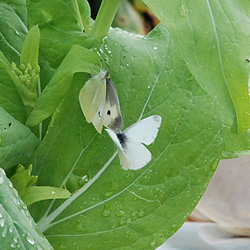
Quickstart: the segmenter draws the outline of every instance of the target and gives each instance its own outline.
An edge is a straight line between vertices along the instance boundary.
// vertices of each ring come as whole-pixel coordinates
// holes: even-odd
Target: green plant
[[[120,0],[104,0],[95,22],[90,17],[90,9],[86,0],[42,1],[2,1],[0,3],[1,16],[0,93],[0,143],[1,166],[10,178],[13,174],[12,168],[17,164],[32,165],[34,174],[38,176],[37,185],[70,190],[72,194],[69,198],[51,200],[52,196],[29,206],[29,211],[38,225],[37,229],[27,210],[23,214],[24,204],[17,195],[2,170],[0,178],[0,227],[1,233],[0,244],[6,248],[19,245],[19,249],[51,249],[50,243],[56,249],[154,249],[161,244],[182,225],[201,197],[220,159],[249,154],[250,142],[248,129],[250,125],[248,85],[249,66],[247,60],[250,49],[249,36],[250,32],[249,3],[243,0],[213,1],[185,1],[143,0],[163,22],[145,37],[118,29],[110,29]],[[108,69],[118,91],[125,128],[142,118],[154,114],[162,116],[162,123],[156,142],[149,147],[153,157],[148,165],[137,171],[125,171],[121,168],[114,144],[105,131],[100,136],[91,124],[87,123],[79,105],[79,91],[92,74],[97,74],[101,68]],[[29,170],[24,183],[21,178],[14,178],[21,183],[23,197],[28,183],[34,185]],[[5,195],[7,191],[15,195],[18,202],[11,202],[12,196]]]

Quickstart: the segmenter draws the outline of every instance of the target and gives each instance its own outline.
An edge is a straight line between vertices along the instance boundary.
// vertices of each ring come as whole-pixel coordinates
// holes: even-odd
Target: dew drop
[[[4,227],[5,223],[5,219],[3,218],[1,218],[0,221],[0,226],[3,227]]]
[[[185,7],[183,4],[179,6],[179,13],[182,17],[186,17],[187,16],[187,12]]]
[[[125,211],[121,210],[118,210],[116,213],[117,218],[118,217],[122,217],[125,216]]]
[[[4,179],[1,175],[0,178],[0,185],[4,183]]]
[[[111,216],[110,215],[110,210],[105,209],[102,211],[102,215],[105,217]]]
[[[10,247],[14,249],[15,247],[16,249],[16,245],[13,243],[12,242],[10,246],[12,246]]]
[[[154,50],[157,50],[158,48],[159,47],[154,47]]]
[[[128,218],[127,221],[128,224],[132,221],[131,218]]]
[[[106,197],[109,197],[114,193],[111,191],[107,192],[105,194]]]
[[[157,244],[156,243],[153,239],[150,243],[150,246],[153,247]]]
[[[2,237],[5,238],[7,233],[7,227],[5,227],[2,232]]]
[[[136,211],[132,211],[131,216],[132,214],[132,218],[133,217],[137,216],[137,212]]]
[[[126,221],[125,220],[121,220],[120,223],[121,227],[122,226],[126,224]]]
[[[26,239],[28,242],[29,243],[32,245],[36,244],[35,243],[35,242],[32,236],[28,235],[27,235]]]
[[[138,212],[138,216],[141,218],[144,217],[144,211],[140,209]]]

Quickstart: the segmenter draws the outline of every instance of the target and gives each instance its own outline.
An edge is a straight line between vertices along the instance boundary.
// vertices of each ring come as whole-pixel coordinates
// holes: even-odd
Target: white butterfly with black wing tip
[[[109,72],[101,70],[101,72],[88,80],[80,91],[79,96],[80,105],[88,123],[92,122],[97,131],[100,133],[102,132],[102,127],[104,126],[113,130],[120,130],[122,126],[122,118],[120,110],[120,106],[117,92],[114,85],[112,81],[109,77]]]
[[[154,141],[157,136],[159,128],[161,124],[161,117],[158,115],[153,115],[137,122],[129,127],[123,132],[118,132],[110,129],[106,129],[109,135],[117,146],[118,148],[118,153],[120,158],[120,162],[123,169],[127,170],[129,169],[133,170],[137,170],[145,166],[151,159],[151,152],[142,144],[150,145]]]

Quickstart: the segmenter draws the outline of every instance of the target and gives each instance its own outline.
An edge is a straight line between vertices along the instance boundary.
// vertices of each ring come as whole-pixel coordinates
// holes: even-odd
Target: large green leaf
[[[229,104],[226,108],[235,109],[235,115],[237,119],[235,126],[239,132],[245,132],[250,126],[250,104],[248,92],[248,84],[249,66],[246,60],[249,56],[250,46],[249,40],[250,28],[250,21],[249,14],[250,2],[242,0],[215,1],[211,0],[203,0],[199,1],[193,0],[188,1],[162,0],[143,0],[155,13],[168,29],[176,45],[192,74],[202,87],[214,100],[225,99],[228,104],[231,100],[231,107]]]
[[[42,249],[51,250],[53,249],[47,240],[41,233],[30,215],[27,208],[23,202],[19,197],[16,190],[13,188],[12,184],[5,175],[4,171],[0,168],[0,234],[1,232],[0,243],[1,249],[18,249],[23,250],[32,249]]]
[[[158,136],[154,144],[149,147],[153,157],[151,162],[144,168],[138,171],[125,171],[121,169],[114,144],[105,132],[99,136],[91,124],[86,123],[79,106],[78,96],[84,80],[82,75],[75,76],[70,92],[58,108],[53,117],[53,125],[35,153],[33,160],[35,170],[39,175],[39,182],[45,185],[54,185],[61,187],[67,185],[67,180],[81,168],[90,180],[86,185],[76,191],[66,202],[58,201],[51,203],[47,201],[31,207],[32,213],[37,220],[43,216],[38,225],[55,248],[62,247],[76,249],[84,244],[84,249],[154,249],[179,228],[193,209],[204,191],[215,169],[223,151],[223,132],[228,132],[235,121],[231,104],[225,100],[213,100],[192,75],[173,43],[168,33],[162,28],[157,28],[145,38],[118,30],[106,39],[102,48],[102,56],[118,91],[125,128],[140,119],[153,114],[161,115],[163,119]]]
[[[30,131],[30,129],[25,126],[15,119],[9,114],[0,106],[0,166],[5,169],[12,167],[20,163],[24,164],[33,152],[39,143],[39,139]]]

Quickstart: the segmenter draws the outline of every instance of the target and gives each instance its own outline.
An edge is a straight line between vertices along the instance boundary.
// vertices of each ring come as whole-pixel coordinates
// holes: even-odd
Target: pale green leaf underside
[[[42,200],[55,199],[65,199],[70,197],[70,192],[66,189],[57,188],[53,187],[45,186],[30,186],[26,188],[25,191],[21,197],[25,204],[28,206],[34,203]]]
[[[0,233],[1,235],[0,239],[0,243],[1,249],[17,249],[21,250],[34,249],[42,249],[51,250],[53,249],[45,237],[41,234],[23,202],[19,197],[16,190],[15,190],[10,182],[5,175],[4,171],[0,168]]]
[[[244,0],[234,1],[235,0],[222,1],[202,0],[198,2],[194,0],[188,1],[143,0],[160,19],[167,28],[171,35],[175,43],[191,72],[202,88],[214,99],[222,99],[231,104],[228,108],[233,111],[237,119],[235,126],[238,132],[243,132],[247,131],[250,125],[250,104],[248,92],[248,77],[250,72],[248,64],[246,60],[249,56],[250,46],[249,40],[250,28],[250,22],[248,10],[250,7],[250,3]]]

